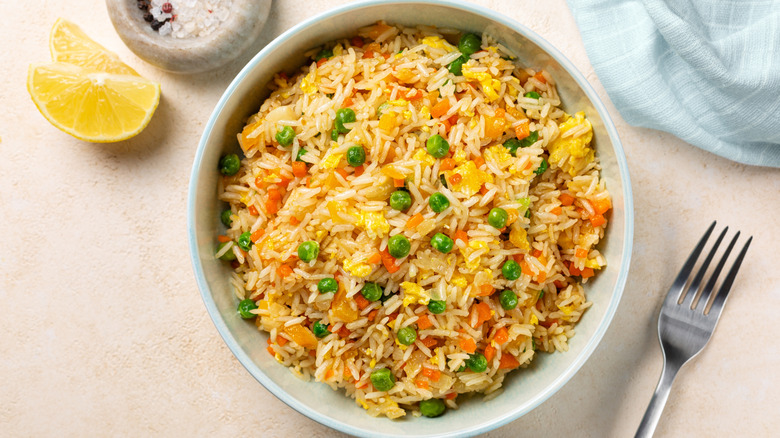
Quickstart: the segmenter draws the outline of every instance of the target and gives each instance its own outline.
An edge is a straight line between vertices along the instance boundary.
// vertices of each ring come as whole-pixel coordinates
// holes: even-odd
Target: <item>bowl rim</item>
[[[360,436],[387,437],[393,436],[377,430],[368,431],[334,419],[311,409],[294,398],[256,366],[231,335],[225,322],[221,317],[212,296],[200,262],[195,220],[195,205],[197,184],[207,141],[217,119],[238,86],[268,53],[286,43],[288,39],[316,23],[348,11],[375,6],[393,4],[397,5],[423,3],[460,9],[484,17],[513,29],[538,46],[563,67],[572,77],[588,98],[601,118],[612,144],[623,190],[624,214],[624,237],[622,245],[623,256],[620,262],[623,268],[619,273],[603,320],[578,356],[561,374],[548,385],[545,391],[530,399],[525,407],[461,430],[448,436],[471,436],[495,429],[519,418],[537,407],[562,388],[580,369],[596,349],[613,319],[619,305],[629,272],[633,243],[634,211],[631,184],[625,153],[612,118],[595,90],[574,64],[549,42],[523,24],[485,7],[458,0],[360,0],[324,11],[297,24],[278,36],[252,58],[240,71],[222,94],[203,131],[194,160],[189,183],[187,205],[187,221],[190,256],[199,291],[211,319],[223,340],[234,355],[249,373],[278,399],[296,411],[321,424],[344,433]]]

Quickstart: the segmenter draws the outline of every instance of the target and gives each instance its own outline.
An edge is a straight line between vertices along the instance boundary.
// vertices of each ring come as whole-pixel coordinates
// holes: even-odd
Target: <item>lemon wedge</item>
[[[32,99],[44,117],[59,129],[79,139],[92,142],[112,142],[124,140],[141,132],[149,122],[159,102],[160,94],[160,84],[137,76],[93,71],[87,68],[60,62],[46,64],[32,64],[29,69],[27,86]]]
[[[49,42],[52,61],[63,62],[79,66],[89,70],[119,74],[139,76],[137,72],[122,62],[118,56],[91,39],[75,24],[60,17],[55,23],[50,32]]]

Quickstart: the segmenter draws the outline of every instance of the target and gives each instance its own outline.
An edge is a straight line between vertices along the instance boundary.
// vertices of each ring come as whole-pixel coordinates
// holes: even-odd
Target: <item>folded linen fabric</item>
[[[611,99],[625,120],[632,125],[667,131],[696,146],[729,159],[746,164],[780,167],[780,0],[567,0],[578,24],[589,59]]]

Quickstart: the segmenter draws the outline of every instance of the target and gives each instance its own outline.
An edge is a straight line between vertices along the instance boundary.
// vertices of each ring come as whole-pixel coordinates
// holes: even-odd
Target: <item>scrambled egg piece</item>
[[[448,50],[446,51],[450,52],[454,51],[457,49],[442,38],[437,36],[429,36],[424,38],[420,42],[432,48],[436,48]]]
[[[453,276],[451,283],[460,288],[465,288],[468,284],[466,278],[460,275],[456,275],[458,276]]]
[[[357,399],[358,403],[366,410],[370,409],[369,408],[365,401],[361,399]]]
[[[382,212],[360,212],[357,224],[358,226],[363,228],[371,238],[382,237],[390,231],[390,227]]]
[[[419,285],[415,283],[407,282],[403,282],[401,285],[401,289],[404,294],[403,302],[403,306],[407,307],[411,304],[418,303],[423,305],[427,305],[430,301],[430,297],[426,291]]]
[[[424,166],[429,167],[435,165],[435,158],[429,154],[427,152],[425,149],[419,148],[415,153],[412,158],[421,162]]]
[[[346,207],[343,202],[335,201],[328,201],[326,205],[329,212],[334,223],[347,223],[350,221],[343,219],[340,215],[341,212],[345,212],[349,214],[354,218],[358,216]]]
[[[462,75],[467,79],[478,81],[489,102],[493,102],[499,98],[498,91],[500,88],[501,84],[499,80],[495,79],[487,72],[474,72],[473,69],[476,65],[470,61],[462,66]]]
[[[372,359],[369,364],[369,367],[373,369],[376,365],[376,359],[372,358]]]
[[[431,118],[430,110],[429,107],[425,106],[422,106],[420,109],[419,114],[423,119],[430,120]]]
[[[452,191],[460,191],[468,196],[472,196],[479,192],[480,189],[483,184],[493,182],[493,176],[486,172],[479,170],[473,161],[468,161],[452,170],[447,172],[447,179],[449,182],[451,174],[456,173],[461,175],[462,179],[457,183],[449,185]]]
[[[403,107],[407,107],[408,103],[409,103],[407,100],[403,99],[398,99],[387,102],[392,106]]]
[[[572,314],[574,310],[574,306],[558,306],[559,310],[560,310],[567,316]]]
[[[531,324],[536,325],[539,323],[538,317],[533,313],[531,313],[530,322]]]
[[[312,71],[306,75],[302,80],[300,86],[302,91],[307,94],[311,94],[315,93],[318,89],[316,83],[315,85],[316,77],[315,73],[316,72]]]
[[[557,163],[567,156],[569,157],[561,166],[563,170],[574,176],[584,169],[587,165],[593,161],[595,156],[595,152],[593,148],[589,147],[593,136],[591,123],[585,117],[584,112],[577,112],[574,117],[570,117],[559,125],[560,135],[556,141],[547,147],[550,154],[549,163]],[[573,129],[581,129],[585,127],[585,133],[578,136],[563,137],[565,133]]]
[[[327,154],[320,162],[320,167],[324,169],[335,169],[338,165],[344,155],[343,153],[333,153],[332,151],[339,143],[333,142],[331,149]]]
[[[501,145],[497,145],[489,148],[484,152],[485,157],[489,160],[496,162],[497,164],[501,164],[511,160],[512,156],[506,148]]]
[[[585,262],[585,266],[594,269],[600,270],[602,267],[597,260],[593,259],[587,259]]]
[[[486,242],[477,240],[471,240],[466,247],[459,249],[466,260],[466,266],[470,271],[474,271],[480,266],[481,262],[481,257],[478,257],[473,260],[469,260],[470,256],[476,251],[482,249],[487,249],[488,245]]]
[[[333,49],[332,51],[334,55],[334,56],[338,56],[342,54],[344,49],[343,50],[343,46],[341,44],[337,44]]]
[[[527,234],[526,230],[518,226],[514,226],[516,227],[512,227],[510,232],[509,237],[510,242],[518,248],[526,251],[530,250],[530,245],[527,238]]]
[[[367,276],[371,273],[373,268],[369,265],[361,261],[353,261],[349,259],[345,259],[343,262],[343,266],[345,270],[355,277],[362,278]]]
[[[438,347],[434,349],[434,353],[430,359],[429,360],[430,363],[434,365],[438,365],[439,364],[439,360],[438,355],[439,348]]]

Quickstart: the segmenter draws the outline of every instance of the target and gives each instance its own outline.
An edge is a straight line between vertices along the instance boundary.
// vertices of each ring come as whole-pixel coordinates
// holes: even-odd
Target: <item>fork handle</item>
[[[652,398],[643,417],[634,438],[649,438],[653,436],[655,430],[668,398],[674,380],[681,366],[670,363],[665,360],[663,369],[658,383]]]

